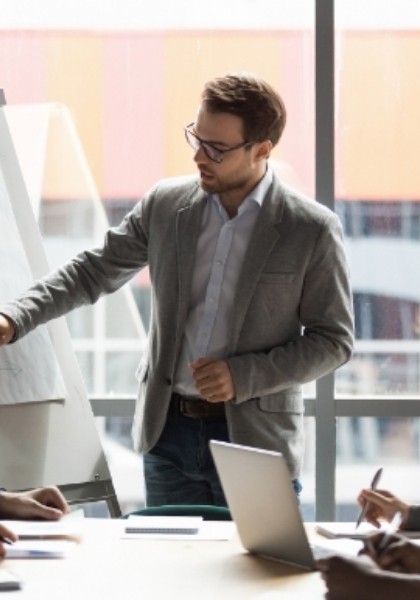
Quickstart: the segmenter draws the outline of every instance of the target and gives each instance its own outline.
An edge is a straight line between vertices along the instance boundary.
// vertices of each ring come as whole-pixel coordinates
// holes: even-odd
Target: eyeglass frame
[[[242,148],[247,148],[252,146],[255,142],[245,141],[237,145],[223,149],[223,150],[218,148],[212,144],[201,139],[197,134],[193,132],[190,128],[194,126],[196,122],[192,122],[184,127],[184,132],[187,143],[191,146],[196,153],[201,148],[202,148],[207,157],[214,162],[218,164],[222,163],[225,153],[226,153]],[[214,157],[209,154],[208,149],[217,153],[221,157],[218,159]],[[198,141],[198,146],[194,147],[190,141],[189,136]]]

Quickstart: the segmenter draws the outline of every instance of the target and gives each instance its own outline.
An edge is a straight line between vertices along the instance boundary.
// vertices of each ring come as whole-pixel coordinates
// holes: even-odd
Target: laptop
[[[281,453],[219,441],[210,440],[210,448],[229,508],[237,528],[242,545],[251,553],[299,566],[308,570],[316,570],[316,560],[336,553],[329,548],[311,546],[305,530],[296,495],[294,491],[286,461]]]

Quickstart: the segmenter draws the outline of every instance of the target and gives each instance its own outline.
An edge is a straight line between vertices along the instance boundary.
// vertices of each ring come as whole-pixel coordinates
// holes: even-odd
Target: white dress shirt
[[[189,364],[201,357],[224,358],[226,350],[227,333],[234,309],[235,292],[246,250],[264,198],[272,182],[272,170],[268,168],[264,177],[241,204],[235,217],[229,218],[217,195],[209,195],[204,210],[200,236],[198,240],[192,285],[191,300],[180,354],[175,375],[174,390],[179,393],[190,396],[198,395],[192,376],[192,371]]]

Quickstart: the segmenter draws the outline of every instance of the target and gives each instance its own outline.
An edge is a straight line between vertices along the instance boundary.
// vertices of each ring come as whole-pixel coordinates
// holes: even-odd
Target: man
[[[303,448],[303,401],[300,386],[338,367],[350,358],[353,341],[352,304],[340,222],[331,211],[281,184],[267,162],[284,129],[286,114],[283,101],[268,83],[251,74],[229,74],[206,83],[195,121],[185,128],[186,141],[193,147],[198,176],[175,178],[159,182],[117,227],[108,231],[102,248],[83,253],[0,311],[0,342],[7,343],[27,333],[37,325],[119,288],[144,266],[149,266],[152,289],[152,313],[148,346],[138,370],[139,392],[133,426],[133,438],[136,449],[144,454],[144,462],[147,504],[226,504],[209,452],[208,441],[212,438],[281,451],[286,458],[297,493],[300,488],[299,477]]]
[[[54,486],[49,486],[28,491],[15,493],[0,490],[0,519],[35,519],[58,520],[69,510],[66,500],[59,490]],[[17,541],[17,536],[5,525],[0,523],[0,540],[2,537],[12,541]],[[0,557],[5,555],[5,551],[4,547],[0,541]]]
[[[319,565],[328,590],[327,598],[334,600],[357,600],[380,598],[384,600],[397,598],[403,600],[420,597],[420,546],[403,537],[405,530],[420,530],[420,507],[416,505],[411,506],[387,490],[371,490],[365,489],[359,494],[358,501],[363,507],[367,501],[366,520],[378,527],[381,520],[390,521],[396,512],[400,512],[403,516],[401,536],[394,536],[389,544],[379,554],[378,550],[383,534],[379,534],[368,540],[361,556],[353,559],[336,556],[327,560],[320,561]]]

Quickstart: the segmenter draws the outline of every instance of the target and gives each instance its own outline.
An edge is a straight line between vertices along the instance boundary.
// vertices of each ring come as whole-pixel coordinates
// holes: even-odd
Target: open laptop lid
[[[286,462],[281,453],[251,447],[211,440],[210,447],[212,454],[232,517],[236,524],[239,536],[244,547],[250,552],[297,565],[307,569],[316,569],[315,560],[310,547]]]

